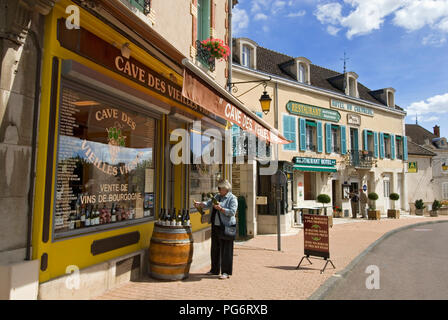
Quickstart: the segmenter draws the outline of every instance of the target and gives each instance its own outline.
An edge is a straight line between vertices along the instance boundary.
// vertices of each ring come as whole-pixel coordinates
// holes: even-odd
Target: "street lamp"
[[[269,113],[272,100],[272,99],[268,94],[266,90],[266,88],[267,84],[265,82],[264,87],[264,91],[259,101],[260,101],[261,107],[264,114],[266,115]]]
[[[262,84],[264,86],[264,90],[259,100],[263,113],[266,115],[270,112],[270,108],[272,100],[272,99],[269,95],[266,90],[267,84],[267,82],[271,81],[271,77],[267,80],[263,80],[245,81],[229,83],[229,84],[232,89],[234,93],[238,92],[238,88],[235,86],[236,84],[251,83],[258,83],[258,84],[237,97],[238,98],[251,91],[257,87]]]

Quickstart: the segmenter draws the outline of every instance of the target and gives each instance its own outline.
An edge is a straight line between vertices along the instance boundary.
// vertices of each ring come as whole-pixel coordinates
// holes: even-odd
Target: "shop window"
[[[316,182],[317,176],[315,172],[304,172],[304,200],[315,200],[316,198]]]
[[[306,149],[309,151],[317,152],[316,145],[316,129],[317,125],[316,122],[307,120],[306,123]]]
[[[296,138],[297,132],[296,125],[297,121],[296,117],[287,115],[283,115],[283,133],[285,138],[294,142],[287,144],[283,146],[284,150],[292,151],[296,151],[297,147],[296,142]]]
[[[340,147],[340,133],[339,126],[335,125],[332,125],[331,128],[332,141],[331,148],[333,153],[339,153],[341,152]]]
[[[76,89],[63,85],[59,116],[55,204],[54,209],[54,227],[55,237],[64,237],[99,230],[117,227],[154,218],[155,187],[155,178],[154,153],[156,120],[144,114],[134,112],[121,106],[121,102],[114,100],[109,102],[93,93],[86,94],[81,88]]]
[[[219,180],[223,179],[222,151],[223,145],[222,140],[213,144],[214,137],[205,133],[208,129],[203,126],[204,134],[193,130],[190,131],[190,155],[189,176],[190,182],[189,186],[190,204],[190,210],[196,210],[193,205],[194,201],[206,201],[208,193],[218,193],[217,186]],[[206,161],[209,163],[205,163],[203,157],[206,148],[211,148],[209,147],[214,144],[213,150],[210,154],[211,158],[220,157],[219,161]]]
[[[206,40],[206,39],[210,38],[210,0],[198,0],[197,13],[197,33],[198,31],[197,39],[200,41]]]

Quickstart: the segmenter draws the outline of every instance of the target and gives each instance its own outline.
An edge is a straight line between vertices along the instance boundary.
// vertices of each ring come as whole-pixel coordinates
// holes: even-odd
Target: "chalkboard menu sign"
[[[304,228],[304,254],[307,256],[315,256],[325,258],[330,258],[329,247],[329,229],[328,216],[304,214],[303,216]]]
[[[99,225],[107,225],[113,227],[123,221],[145,218],[154,218],[154,163],[155,119],[121,107],[116,100],[109,103],[75,89],[63,86],[59,111],[58,144],[54,218],[54,229],[56,237],[75,234]]]

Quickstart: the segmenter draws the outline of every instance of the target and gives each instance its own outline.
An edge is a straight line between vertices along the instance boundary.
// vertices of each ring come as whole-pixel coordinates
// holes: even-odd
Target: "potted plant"
[[[395,209],[395,202],[400,199],[399,194],[395,193],[391,193],[389,196],[390,200],[394,201],[393,202],[393,205],[394,209],[389,209],[387,213],[388,218],[393,218],[398,219],[400,216],[400,210]]]
[[[375,201],[378,200],[379,196],[374,192],[372,192],[368,194],[368,199],[370,200],[368,214],[368,219],[371,220],[380,220],[381,216],[380,211],[376,209]]]
[[[432,205],[432,210],[430,212],[430,216],[433,217],[437,217],[438,215],[438,211],[442,206],[441,202],[437,201],[439,200],[434,200],[433,204]]]
[[[333,213],[334,217],[338,218],[342,218],[342,212],[343,212],[341,208],[339,206],[335,206],[334,211],[333,209],[334,215]]]
[[[415,201],[415,205],[416,211],[415,209],[415,214],[421,216],[423,215],[423,211],[426,207],[422,199],[419,199]]]
[[[320,203],[322,203],[324,209],[324,213],[326,217],[327,215],[327,210],[325,206],[325,204],[327,204],[331,202],[331,197],[325,194],[320,194],[319,196],[318,194],[317,201]],[[328,220],[329,222],[329,226],[332,227],[333,225],[333,217],[331,216],[330,215]]]

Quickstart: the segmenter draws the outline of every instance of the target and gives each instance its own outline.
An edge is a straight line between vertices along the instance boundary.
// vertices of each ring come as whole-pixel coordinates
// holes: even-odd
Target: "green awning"
[[[337,172],[337,169],[333,167],[323,166],[314,166],[298,165],[294,165],[294,170],[297,170],[307,172]]]
[[[371,131],[367,131],[367,135],[373,135],[373,132]]]
[[[334,129],[338,130],[339,128],[339,126],[337,125],[331,125],[331,128]]]
[[[306,124],[307,126],[316,127],[317,127],[317,126],[316,122],[312,121],[308,121],[307,119]]]

